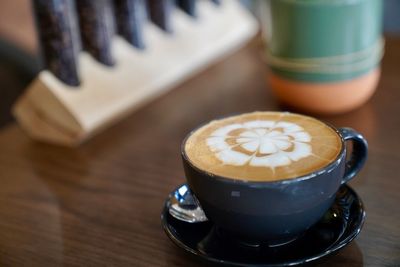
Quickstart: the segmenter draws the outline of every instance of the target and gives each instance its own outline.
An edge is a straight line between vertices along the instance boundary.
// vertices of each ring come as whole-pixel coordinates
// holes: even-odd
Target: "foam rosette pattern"
[[[219,160],[224,164],[239,166],[248,165],[255,167],[267,167],[272,168],[289,165],[293,162],[312,155],[312,149],[310,144],[311,138],[310,134],[304,130],[301,126],[291,122],[279,121],[280,122],[265,120],[254,120],[243,123],[236,123],[224,126],[214,131],[206,140],[207,145]]]

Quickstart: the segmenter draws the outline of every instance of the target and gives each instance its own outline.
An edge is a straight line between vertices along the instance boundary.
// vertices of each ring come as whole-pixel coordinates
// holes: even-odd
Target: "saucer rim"
[[[256,267],[267,267],[290,266],[294,266],[315,261],[339,251],[351,243],[359,234],[363,228],[366,216],[364,205],[362,200],[353,188],[346,184],[344,184],[340,187],[345,187],[355,198],[357,203],[357,207],[360,214],[354,231],[353,231],[343,239],[343,236],[334,242],[324,251],[314,256],[302,259],[291,261],[286,261],[278,263],[259,263],[251,264],[243,262],[237,262],[215,258],[200,253],[196,250],[188,246],[176,237],[172,232],[173,232],[168,226],[167,217],[170,216],[168,210],[168,203],[174,192],[183,185],[187,185],[187,183],[183,183],[177,187],[172,191],[164,202],[164,206],[161,213],[161,223],[164,231],[171,241],[178,247],[187,253],[204,261],[220,264],[241,267],[247,266]],[[213,223],[208,221],[199,223]],[[178,219],[172,218],[174,220]]]

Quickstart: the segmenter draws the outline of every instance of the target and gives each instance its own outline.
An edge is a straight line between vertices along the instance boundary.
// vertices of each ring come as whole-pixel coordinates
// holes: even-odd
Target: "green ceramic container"
[[[295,80],[320,82],[329,81],[337,81],[349,79],[362,75],[378,66],[383,52],[382,29],[382,0],[270,0],[270,17],[267,44],[267,60],[273,72],[287,78]]]

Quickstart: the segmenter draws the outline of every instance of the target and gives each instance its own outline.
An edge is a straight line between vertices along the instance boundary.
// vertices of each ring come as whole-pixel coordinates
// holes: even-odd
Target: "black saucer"
[[[210,262],[219,263],[224,265],[243,266],[291,266],[313,261],[333,253],[347,245],[359,234],[363,225],[365,217],[365,213],[362,202],[353,189],[344,184],[337,193],[335,203],[318,223],[312,227],[302,236],[290,243],[274,247],[261,244],[257,245],[245,245],[228,236],[215,227],[212,222],[192,223],[183,222],[174,218],[169,214],[167,206],[168,198],[161,215],[161,219],[164,230],[170,239],[179,247],[193,255]],[[173,191],[170,196],[173,196],[175,191]]]

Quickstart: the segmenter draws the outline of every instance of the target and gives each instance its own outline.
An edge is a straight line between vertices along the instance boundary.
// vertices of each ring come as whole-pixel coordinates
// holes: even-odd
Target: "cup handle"
[[[368,144],[365,138],[358,132],[351,128],[340,128],[339,131],[345,142],[348,141],[352,141],[352,152],[349,158],[345,164],[345,172],[341,184],[347,183],[349,181],[361,170],[367,158],[368,152]]]

